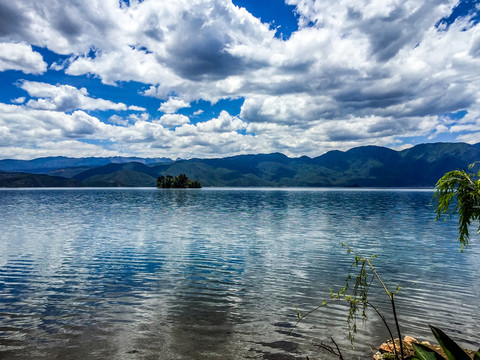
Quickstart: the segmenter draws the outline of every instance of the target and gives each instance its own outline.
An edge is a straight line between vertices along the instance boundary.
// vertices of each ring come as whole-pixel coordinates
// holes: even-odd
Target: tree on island
[[[197,180],[191,180],[184,174],[179,174],[178,176],[172,177],[171,175],[163,176],[158,177],[156,185],[157,188],[201,188],[201,183]]]

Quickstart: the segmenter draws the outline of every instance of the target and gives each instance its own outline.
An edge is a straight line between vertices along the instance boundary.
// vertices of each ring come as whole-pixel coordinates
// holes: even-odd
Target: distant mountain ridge
[[[438,179],[447,171],[466,168],[470,163],[480,160],[480,143],[472,145],[464,143],[433,143],[418,145],[405,150],[399,151],[377,146],[366,146],[354,148],[347,151],[332,151],[315,158],[304,156],[297,158],[291,158],[279,153],[251,155],[241,155],[223,158],[182,160],[129,158],[90,158],[76,159],[59,157],[55,158],[42,158],[28,161],[16,160],[0,160],[0,171],[12,169],[26,173],[44,173],[44,176],[55,175],[57,184],[60,174],[66,180],[73,180],[76,185],[64,186],[81,186],[144,187],[155,186],[157,176],[185,174],[190,178],[198,179],[203,186],[248,187],[254,186],[271,187],[433,187]],[[48,183],[47,178],[42,178],[42,184]],[[0,180],[8,175],[0,173]]]
[[[84,185],[80,182],[79,182],[74,179],[69,179],[61,177],[56,176],[52,176],[41,174],[32,174],[16,172],[0,172],[0,187],[20,188],[23,187],[80,187]]]
[[[148,164],[163,162],[173,162],[173,160],[166,158],[151,158],[129,157],[96,157],[74,158],[60,156],[56,157],[46,157],[29,160],[20,160],[10,159],[0,160],[0,171],[8,171],[12,172],[19,171],[23,171],[33,173],[47,173],[54,170],[77,167],[96,167],[114,163],[119,163],[138,162]]]

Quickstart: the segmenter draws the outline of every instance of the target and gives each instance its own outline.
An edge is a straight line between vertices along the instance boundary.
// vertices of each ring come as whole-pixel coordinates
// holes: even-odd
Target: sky
[[[236,155],[279,152],[294,157],[305,155],[314,157],[331,150],[347,150],[356,146],[377,145],[399,150],[427,142],[480,142],[480,0],[428,0],[129,0],[0,0],[0,159],[30,159],[47,156],[124,156],[186,158],[210,158]]]

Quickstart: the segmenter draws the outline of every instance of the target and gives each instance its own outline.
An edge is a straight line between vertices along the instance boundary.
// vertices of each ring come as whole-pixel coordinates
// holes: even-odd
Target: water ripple
[[[178,359],[217,359],[325,357],[314,344],[333,336],[350,358],[370,358],[375,345],[385,340],[388,335],[378,317],[369,312],[369,322],[359,324],[356,348],[350,351],[346,326],[347,306],[338,302],[313,314],[295,328],[297,307],[304,313],[314,308],[329,296],[329,289],[342,287],[351,261],[339,244],[343,240],[364,255],[379,254],[375,265],[385,281],[394,288],[397,284],[403,286],[396,300],[403,332],[433,341],[427,323],[438,325],[471,348],[479,346],[480,320],[479,246],[474,241],[467,251],[458,254],[455,223],[434,223],[430,192],[299,190],[232,190],[170,191],[122,189],[66,189],[62,190],[0,190],[1,226],[0,241],[0,357],[7,359],[138,359],[155,358]],[[389,303],[379,287],[373,287],[372,300],[390,321]]]

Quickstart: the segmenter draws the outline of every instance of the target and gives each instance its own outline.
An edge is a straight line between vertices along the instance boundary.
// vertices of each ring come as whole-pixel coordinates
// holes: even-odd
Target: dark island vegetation
[[[156,184],[157,188],[201,188],[201,183],[197,180],[191,180],[184,174],[179,174],[178,176],[172,177],[171,175],[163,176],[158,177]]]

